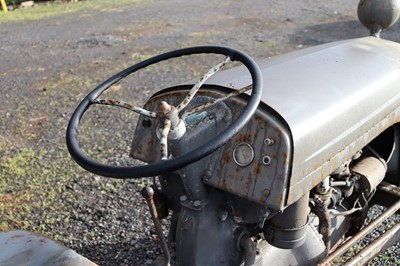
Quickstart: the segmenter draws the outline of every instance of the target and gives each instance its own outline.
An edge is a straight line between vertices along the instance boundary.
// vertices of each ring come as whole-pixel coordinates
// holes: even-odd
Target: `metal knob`
[[[358,17],[361,23],[370,30],[371,35],[378,37],[381,32],[396,23],[400,17],[400,0],[360,0],[357,11]]]

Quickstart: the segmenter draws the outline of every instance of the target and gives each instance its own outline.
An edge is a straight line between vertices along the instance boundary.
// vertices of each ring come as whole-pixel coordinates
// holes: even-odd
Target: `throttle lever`
[[[164,236],[162,226],[159,219],[158,218],[158,214],[154,201],[154,190],[150,185],[147,185],[141,190],[141,194],[146,201],[148,205],[151,215],[152,220],[155,226],[156,232],[160,241],[161,248],[164,254],[164,265],[166,266],[170,266],[170,255],[167,243]]]

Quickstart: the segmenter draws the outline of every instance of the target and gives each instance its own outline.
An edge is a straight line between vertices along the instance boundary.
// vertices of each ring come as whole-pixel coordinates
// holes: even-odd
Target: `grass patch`
[[[66,155],[58,150],[35,150],[28,148],[17,149],[1,144],[0,149],[2,155],[0,159],[0,213],[2,214],[0,218],[0,231],[7,230],[18,229],[38,231],[44,233],[48,226],[59,220],[65,221],[69,220],[69,212],[66,211],[67,203],[74,199],[66,190],[66,185],[70,178],[77,174],[77,169]],[[37,220],[42,221],[38,226]]]
[[[87,77],[82,77],[70,74],[60,73],[60,76],[55,79],[50,79],[40,83],[36,84],[37,90],[44,90],[52,96],[55,94],[59,94],[67,88],[72,89],[72,88],[78,90],[73,92],[74,95],[78,91],[89,88],[89,89],[93,88],[97,84],[93,80]]]
[[[108,1],[100,0],[88,0],[86,1],[81,1],[74,3],[67,2],[53,3],[49,2],[43,3],[35,3],[35,6],[31,8],[21,9],[17,9],[8,13],[0,12],[0,22],[14,22],[28,20],[38,20],[46,18],[65,14],[72,13],[82,10],[92,10],[105,11],[114,10],[116,7],[121,8],[121,5],[134,4],[145,0],[112,0]]]

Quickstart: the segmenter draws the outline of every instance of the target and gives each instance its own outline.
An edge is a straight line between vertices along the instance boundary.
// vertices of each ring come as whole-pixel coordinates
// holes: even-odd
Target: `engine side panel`
[[[288,204],[293,203],[306,193],[369,142],[381,133],[388,127],[399,121],[400,91],[400,44],[372,37],[362,38],[331,43],[306,49],[289,54],[259,62],[264,76],[264,91],[262,101],[278,112],[288,124],[293,137],[293,166],[290,181],[290,189],[288,199]],[[218,73],[210,79],[208,83],[237,88],[247,86],[250,82],[250,77],[245,69],[240,67]]]

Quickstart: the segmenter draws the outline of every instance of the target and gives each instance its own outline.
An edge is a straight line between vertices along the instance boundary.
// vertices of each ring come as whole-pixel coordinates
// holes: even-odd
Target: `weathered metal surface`
[[[319,219],[319,225],[318,227],[327,250],[330,250],[331,244],[331,235],[332,219],[329,212],[328,207],[331,202],[332,191],[331,189],[324,193],[316,193],[314,196],[315,207],[312,210],[317,216]]]
[[[203,180],[207,184],[232,193],[260,204],[268,206],[274,209],[281,210],[284,208],[287,194],[288,178],[290,169],[291,149],[291,144],[288,132],[284,124],[267,109],[260,106],[258,111],[242,130],[229,142],[223,147],[222,156],[218,163],[214,169],[208,169],[212,174]],[[234,150],[238,145],[242,145],[246,143],[252,147],[254,151],[254,157],[251,163],[245,167],[236,164],[234,158]],[[238,98],[231,101],[225,103],[237,114],[244,105],[244,99]]]
[[[184,119],[188,116],[192,114],[200,112],[208,108],[213,106],[218,103],[226,100],[229,98],[237,96],[248,91],[252,89],[252,86],[250,85],[241,89],[233,91],[224,97],[216,99],[213,101],[199,106],[193,109],[187,111],[182,115],[182,119]]]
[[[286,208],[284,212],[278,214],[271,219],[266,221],[263,229],[265,240],[269,243],[276,247],[286,249],[291,249],[299,247],[305,243],[306,239],[307,229],[309,222],[309,197],[310,196],[306,195],[294,204]]]
[[[346,242],[342,245],[340,246],[333,252],[327,257],[320,262],[319,265],[328,265],[335,260],[339,258],[340,254],[341,255],[352,247],[357,242],[362,239],[369,233],[379,225],[390,216],[394,214],[396,211],[400,209],[400,200],[399,200],[379,216],[360,231]]]
[[[97,104],[108,105],[113,106],[120,107],[133,111],[142,115],[143,115],[151,117],[156,117],[156,113],[154,112],[148,111],[144,109],[134,105],[127,103],[123,101],[106,99],[99,99],[97,98],[92,101],[93,104]]]
[[[378,189],[384,192],[395,196],[399,198],[400,198],[400,189],[399,187],[392,184],[388,183],[384,181],[378,186]]]
[[[148,163],[153,163],[159,160],[161,156],[160,151],[157,147],[159,142],[157,135],[157,129],[159,126],[159,121],[155,119],[141,116],[139,119],[133,139],[131,148],[130,155],[135,158]],[[162,101],[167,100],[169,104],[173,105],[178,104],[184,99],[187,94],[188,90],[181,90],[172,92],[166,95],[161,94],[153,97],[146,103],[144,107],[149,110],[156,110]]]
[[[400,14],[400,0],[361,0],[358,5],[358,9],[357,11],[358,17],[361,23],[370,30],[372,36],[373,35],[379,37],[380,32],[388,28],[398,21]]]
[[[386,163],[383,159],[381,160],[377,158],[371,156],[358,161],[355,165],[351,167],[352,172],[353,172],[360,176],[364,182],[363,183],[366,188],[368,193],[374,191],[384,178],[386,173],[387,167]]]
[[[299,247],[291,249],[283,249],[277,248],[269,244],[264,241],[259,242],[257,246],[259,252],[255,262],[255,266],[259,266],[272,265],[277,266],[300,265],[316,265],[321,258],[325,257],[325,246],[320,237],[319,238],[319,233],[315,230],[313,226],[309,225],[305,228],[307,228],[306,239],[305,243]]]
[[[293,203],[315,186],[363,147],[390,126],[399,121],[400,113],[400,66],[400,45],[396,43],[371,37],[336,42],[307,49],[271,59],[260,61],[259,64],[263,72],[265,88],[262,101],[278,112],[287,123],[292,133],[293,145],[293,160],[288,199],[287,204]],[[250,77],[244,68],[239,67],[218,73],[208,81],[208,83],[237,88],[248,86],[251,82]]]
[[[167,144],[168,134],[170,130],[171,126],[171,121],[168,119],[164,119],[164,124],[160,134],[160,144],[161,160],[167,160],[168,158],[168,148]]]
[[[219,153],[213,154],[212,165],[204,167],[203,180],[205,184],[212,186],[277,210],[283,210],[285,203],[290,169],[291,149],[290,139],[288,131],[284,124],[279,120],[279,116],[262,104],[256,113],[243,129],[230,141],[222,147]],[[144,123],[147,118],[141,117],[134,138],[131,154],[136,158],[150,163],[158,158],[159,152],[155,148],[158,141],[154,133],[157,126],[155,122],[149,123]],[[149,110],[153,110],[160,100],[167,99],[172,104],[179,102],[186,95],[188,86],[186,90],[172,89],[164,93],[156,95],[144,107]],[[245,167],[236,164],[233,155],[235,148],[244,143],[250,144],[254,151],[254,157],[249,165]],[[239,115],[245,105],[247,97],[233,97],[223,101],[232,112],[232,117],[225,115],[226,124]],[[196,94],[200,96],[205,95],[218,99],[222,98],[231,93],[236,94],[232,90],[211,86],[205,86]],[[201,117],[201,112],[195,115]],[[196,122],[192,123],[191,127],[195,126]],[[187,116],[187,121],[191,117]]]
[[[28,265],[37,265],[82,266],[94,266],[95,264],[72,250],[48,238],[31,232],[23,231],[8,231],[6,232],[0,232],[0,265],[3,266]]]

